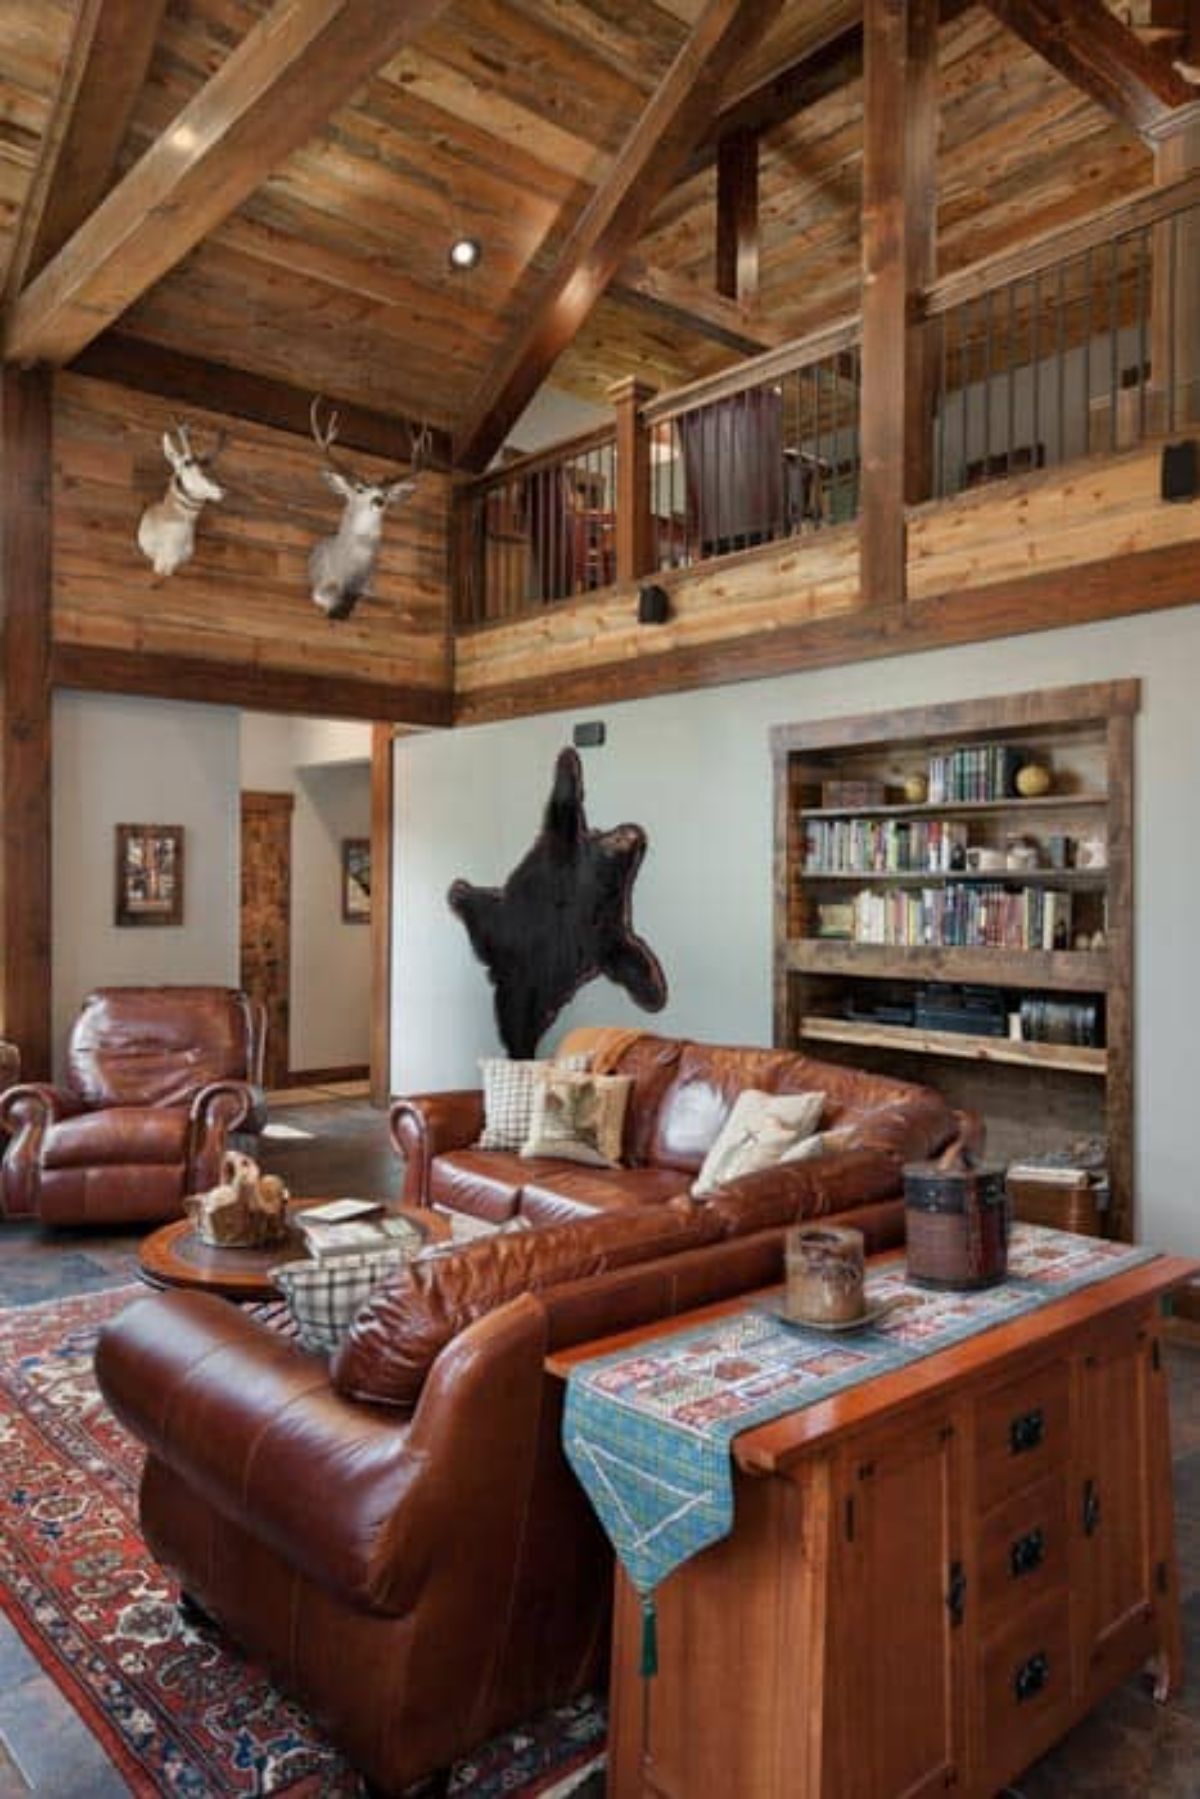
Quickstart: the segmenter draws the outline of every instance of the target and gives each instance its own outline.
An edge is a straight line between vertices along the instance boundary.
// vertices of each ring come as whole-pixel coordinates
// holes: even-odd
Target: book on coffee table
[[[424,1231],[410,1219],[387,1214],[381,1204],[372,1208],[370,1215],[355,1214],[340,1221],[319,1217],[325,1207],[310,1208],[297,1215],[295,1222],[303,1237],[309,1253],[314,1259],[325,1260],[336,1255],[407,1246],[415,1253],[424,1243]]]

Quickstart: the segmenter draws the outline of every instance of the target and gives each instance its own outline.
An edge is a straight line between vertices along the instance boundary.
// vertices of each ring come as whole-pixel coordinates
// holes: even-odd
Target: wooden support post
[[[650,434],[641,417],[641,409],[656,390],[632,377],[626,377],[609,388],[608,397],[616,413],[617,463],[615,519],[616,541],[616,573],[618,582],[635,581],[650,570],[652,541]]]
[[[43,1081],[51,1075],[51,797],[50,609],[51,605],[52,387],[49,370],[20,371],[11,367],[4,370],[0,398],[3,453],[0,459],[0,590],[4,618],[2,844],[3,995],[0,1028],[20,1049],[23,1078]]]
[[[921,293],[935,277],[935,196],[937,0],[867,0],[864,25],[863,328],[861,426],[861,591],[864,605],[901,605],[905,596],[905,504],[927,497],[931,481],[932,439],[923,327],[916,315]]]
[[[1151,302],[1151,379],[1147,402],[1147,431],[1170,432],[1200,424],[1200,207],[1157,225],[1154,231]],[[1200,168],[1200,121],[1195,121],[1160,138],[1154,146],[1155,184],[1164,185]]]
[[[717,166],[716,284],[718,293],[748,307],[757,301],[759,280],[759,134],[749,129],[736,129],[719,140]]]
[[[371,896],[370,949],[372,972],[370,1055],[370,1103],[381,1109],[388,1105],[391,1083],[392,934],[395,783],[394,776],[394,731],[392,725],[376,723],[372,728],[371,771]]]

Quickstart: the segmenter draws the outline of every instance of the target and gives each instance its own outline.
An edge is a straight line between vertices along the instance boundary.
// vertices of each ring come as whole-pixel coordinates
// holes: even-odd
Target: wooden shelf
[[[1032,798],[1011,797],[999,800],[909,804],[889,804],[854,807],[802,807],[799,812],[801,819],[822,819],[888,817],[938,818],[948,816],[1009,813],[1042,812],[1081,808],[1105,808],[1109,801],[1103,793],[1065,793]]]
[[[1017,988],[1088,992],[1104,991],[1109,981],[1108,951],[1048,951],[940,946],[892,946],[854,943],[835,939],[791,939],[786,946],[786,965],[792,972],[884,979],[956,981]]]
[[[826,871],[805,867],[800,874],[805,883],[835,882],[914,886],[934,886],[944,883],[983,883],[1025,886],[1062,886],[1104,889],[1108,880],[1107,869],[1051,869],[979,871],[877,871],[868,872]]]
[[[800,1021],[799,1034],[802,1039],[851,1044],[976,1062],[1037,1067],[1103,1078],[1107,1072],[1107,1052],[1103,1048],[1023,1041],[812,1015],[805,1015]]]

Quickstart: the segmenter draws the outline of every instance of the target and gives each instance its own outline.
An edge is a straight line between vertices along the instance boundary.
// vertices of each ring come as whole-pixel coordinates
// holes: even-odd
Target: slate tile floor
[[[1128,1682],[1010,1790],[1018,1799],[1200,1799],[1200,1342],[1179,1338],[1169,1344],[1177,1531],[1189,1678],[1183,1691],[1165,1707],[1157,1706],[1138,1682]],[[0,1618],[0,1799],[117,1799],[129,1789],[7,1621]],[[358,1098],[332,1100],[305,1096],[305,1103],[272,1106],[272,1117],[308,1135],[263,1141],[259,1157],[265,1168],[281,1174],[297,1196],[394,1194],[400,1173],[388,1140],[386,1117]],[[0,1306],[24,1305],[128,1281],[136,1274],[136,1235],[108,1233],[43,1234],[27,1224],[0,1225]],[[579,1799],[602,1799],[602,1783],[589,1782]]]

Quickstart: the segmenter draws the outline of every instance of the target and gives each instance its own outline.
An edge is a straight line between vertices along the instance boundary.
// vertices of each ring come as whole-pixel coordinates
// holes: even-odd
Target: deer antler
[[[229,433],[224,427],[219,427],[216,432],[212,446],[204,456],[198,459],[207,466],[214,464],[228,441]]]
[[[333,455],[332,446],[337,439],[339,416],[336,410],[329,409],[327,425],[323,428],[320,423],[320,411],[323,396],[315,395],[310,406],[310,422],[313,437],[327,465],[351,481],[358,479],[352,468],[342,460]]]
[[[429,453],[432,439],[432,430],[428,422],[423,421],[418,431],[409,425],[409,432],[411,459],[411,469],[414,474],[423,468]]]

